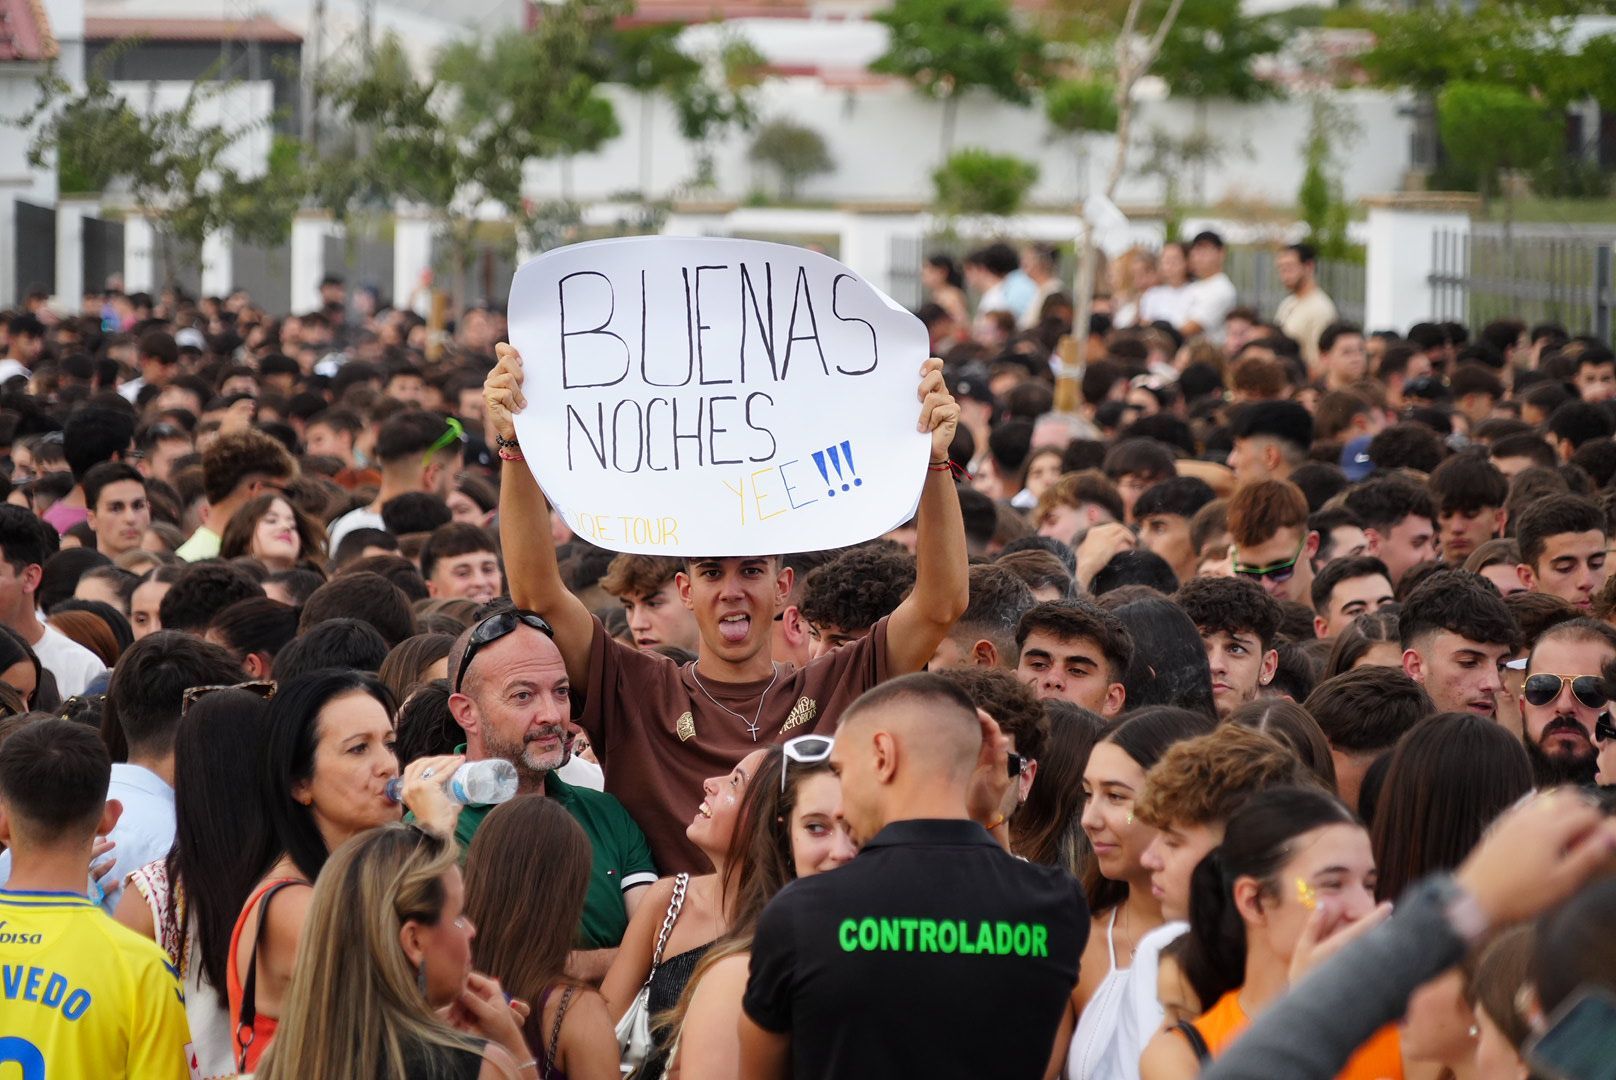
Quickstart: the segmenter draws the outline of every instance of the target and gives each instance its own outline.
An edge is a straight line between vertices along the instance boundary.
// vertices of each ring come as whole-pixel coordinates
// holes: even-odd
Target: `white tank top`
[[[1088,1000],[1080,1016],[1069,1047],[1065,1075],[1068,1080],[1125,1080],[1138,1075],[1138,1057],[1143,1047],[1133,1047],[1131,1069],[1126,1060],[1127,1051],[1118,1037],[1120,1020],[1125,1004],[1128,969],[1118,969],[1113,936],[1117,911],[1113,907],[1107,928],[1106,937],[1110,967],[1103,979]]]

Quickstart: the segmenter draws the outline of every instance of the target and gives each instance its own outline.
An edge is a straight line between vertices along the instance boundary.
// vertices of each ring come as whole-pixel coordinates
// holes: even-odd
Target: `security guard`
[[[1063,870],[1022,862],[1002,850],[975,819],[993,815],[1009,781],[1005,738],[960,690],[936,675],[918,674],[892,680],[863,695],[843,716],[830,759],[842,782],[843,814],[856,835],[869,838],[858,857],[836,872],[799,880],[781,891],[763,912],[755,936],[741,1028],[742,1075],[751,1078],[1041,1077],[1075,977],[1090,923],[1079,883]]]

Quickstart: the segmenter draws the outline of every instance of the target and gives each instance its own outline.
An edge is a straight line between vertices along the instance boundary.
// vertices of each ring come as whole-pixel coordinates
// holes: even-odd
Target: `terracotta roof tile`
[[[0,61],[41,61],[53,58],[57,52],[57,44],[51,31],[48,18],[40,0],[0,0]]]

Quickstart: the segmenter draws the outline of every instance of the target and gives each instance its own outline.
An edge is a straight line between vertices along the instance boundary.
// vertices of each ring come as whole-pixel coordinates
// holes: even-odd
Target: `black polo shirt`
[[[1078,881],[1061,869],[1023,862],[1002,850],[979,824],[960,820],[909,820],[885,826],[844,868],[791,883],[763,911],[754,939],[744,1009],[763,1029],[790,1035],[795,1080],[904,1077],[1042,1078],[1090,927],[1087,907]]]

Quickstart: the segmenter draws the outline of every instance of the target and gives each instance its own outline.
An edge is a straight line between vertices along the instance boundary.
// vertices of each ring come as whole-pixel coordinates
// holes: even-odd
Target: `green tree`
[[[371,136],[321,160],[317,169],[317,201],[341,219],[360,206],[409,202],[427,209],[448,249],[457,302],[464,300],[466,274],[483,231],[478,210],[489,202],[501,208],[524,234],[541,242],[552,237],[555,218],[567,219],[574,210],[564,202],[536,204],[522,195],[523,165],[530,159],[563,157],[594,150],[620,131],[610,102],[599,94],[597,40],[614,6],[571,0],[549,7],[533,32],[511,31],[494,37],[456,42],[440,52],[427,76],[416,74],[399,40],[390,34],[378,44],[369,63],[334,73],[325,89],[327,100],[349,131],[367,130]]]
[[[642,198],[650,198],[654,128],[652,104],[657,95],[662,95],[677,101],[702,77],[702,63],[679,48],[678,38],[685,27],[675,22],[612,28],[602,44],[604,66],[601,76],[603,81],[626,86],[637,93],[640,103],[639,185]]]
[[[1172,34],[1164,42],[1154,69],[1174,95],[1198,100],[1225,99],[1248,103],[1280,98],[1284,93],[1276,83],[1257,77],[1254,65],[1259,59],[1276,54],[1285,43],[1277,25],[1270,19],[1245,15],[1239,0],[1185,0]]]
[[[770,169],[775,173],[781,197],[788,200],[795,199],[801,180],[834,171],[835,163],[822,136],[813,129],[786,119],[778,119],[764,125],[758,130],[748,156],[753,163]]]
[[[737,35],[726,38],[712,55],[703,58],[699,77],[678,86],[673,97],[682,135],[697,147],[697,173],[691,182],[694,187],[711,187],[714,181],[715,144],[729,130],[749,131],[756,122],[756,93],[763,80],[766,58],[746,39]]]
[[[303,190],[303,177],[294,148],[282,140],[273,141],[264,172],[243,171],[231,163],[232,152],[247,137],[263,130],[268,120],[234,123],[202,120],[198,111],[227,85],[198,79],[178,107],[137,110],[112,90],[107,70],[116,48],[91,67],[82,89],[76,89],[53,70],[40,77],[36,104],[28,119],[42,117],[28,146],[29,163],[41,168],[55,158],[61,192],[72,194],[120,192],[153,224],[163,278],[171,281],[180,260],[195,261],[208,234],[227,231],[242,241],[273,244],[285,239]]]
[[[1323,95],[1316,95],[1310,103],[1310,127],[1303,144],[1304,175],[1297,194],[1301,216],[1308,228],[1308,240],[1323,257],[1340,258],[1350,256],[1352,249],[1348,236],[1350,210],[1343,194],[1336,151],[1337,144],[1357,134],[1347,114]]]
[[[1044,103],[1046,119],[1054,131],[1071,142],[1079,185],[1086,183],[1087,158],[1083,136],[1090,133],[1115,132],[1118,118],[1114,85],[1104,79],[1092,78],[1070,78],[1053,82],[1044,89]]]
[[[1012,156],[995,154],[985,150],[972,148],[955,152],[943,166],[933,172],[938,208],[949,214],[1009,216],[1015,213],[1039,177],[1037,165]]]
[[[1044,40],[1038,32],[1018,24],[1006,0],[897,0],[888,8],[872,16],[891,32],[887,51],[869,66],[872,71],[902,77],[927,96],[942,101],[941,156],[946,159],[952,149],[959,99],[966,93],[977,89],[1014,104],[1030,104],[1034,91],[1045,81]]]
[[[1510,87],[1469,82],[1454,82],[1443,88],[1437,98],[1437,115],[1440,134],[1452,165],[1474,180],[1484,199],[1495,195],[1504,187],[1507,220],[1512,219],[1513,202],[1509,187],[1501,183],[1504,170],[1524,169],[1558,152],[1562,131],[1545,105]]]

